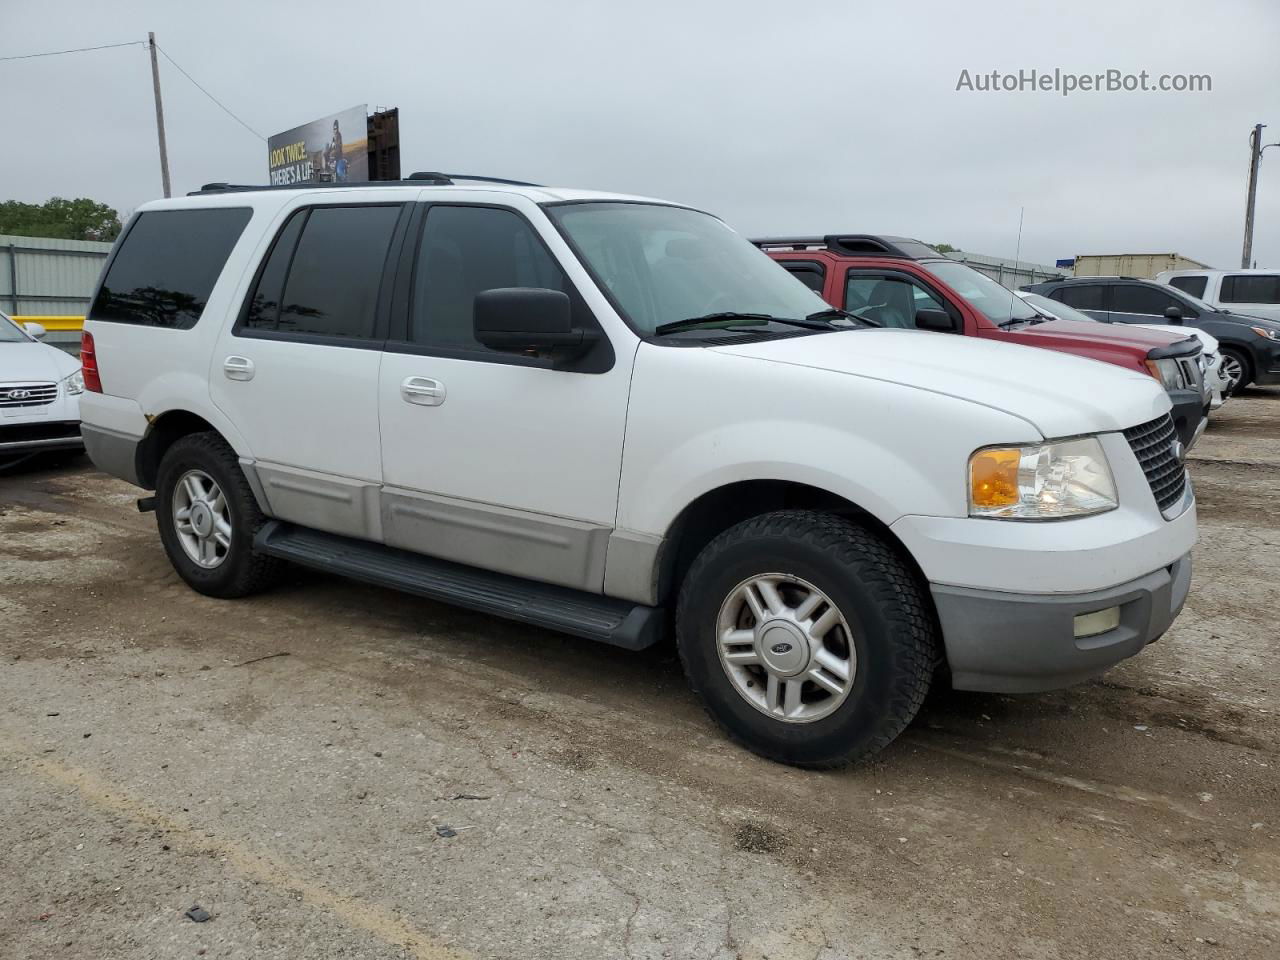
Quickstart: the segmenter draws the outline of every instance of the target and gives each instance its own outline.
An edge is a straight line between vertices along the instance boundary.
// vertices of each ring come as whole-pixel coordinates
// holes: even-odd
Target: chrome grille
[[[1123,433],[1143,470],[1158,505],[1162,512],[1179,502],[1184,493],[1187,482],[1185,467],[1179,455],[1180,447],[1172,418],[1167,414],[1155,420],[1126,430]]]
[[[53,383],[0,383],[0,408],[43,406],[52,403],[58,396],[58,385]]]

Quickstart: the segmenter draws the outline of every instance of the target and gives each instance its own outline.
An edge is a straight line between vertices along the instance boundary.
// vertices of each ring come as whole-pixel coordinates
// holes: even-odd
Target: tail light
[[[103,393],[97,361],[93,336],[90,332],[82,332],[81,350],[82,372],[86,391],[98,393]]]

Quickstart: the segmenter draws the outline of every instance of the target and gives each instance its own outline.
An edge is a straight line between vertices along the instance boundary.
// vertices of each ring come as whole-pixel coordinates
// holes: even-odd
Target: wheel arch
[[[154,489],[160,463],[166,451],[180,438],[196,433],[209,432],[218,436],[240,455],[232,438],[204,417],[187,409],[175,408],[149,418],[148,429],[139,443],[135,455],[135,465],[139,484],[147,489]]]
[[[1225,355],[1234,357],[1242,365],[1242,375],[1235,385],[1235,389],[1242,389],[1252,383],[1256,376],[1256,365],[1253,353],[1246,345],[1238,343],[1226,341],[1219,339],[1219,352]]]
[[[722,532],[752,517],[785,509],[809,509],[843,516],[872,531],[894,550],[915,574],[928,597],[928,581],[915,558],[885,522],[853,501],[823,488],[792,480],[743,480],[725,484],[705,492],[685,507],[671,524],[664,539],[655,574],[656,591],[659,604],[669,602],[676,594],[685,574],[703,548]]]

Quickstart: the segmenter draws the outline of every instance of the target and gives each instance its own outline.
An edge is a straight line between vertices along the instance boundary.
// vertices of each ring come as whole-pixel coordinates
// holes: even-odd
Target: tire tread
[[[250,539],[267,520],[240,465],[238,456],[218,433],[207,431],[185,435],[173,443],[164,454],[159,472],[162,476],[166,470],[164,461],[188,454],[214,461],[224,468],[231,481],[231,489],[224,491],[250,533]],[[239,598],[259,592],[274,584],[285,564],[280,559],[249,550],[234,561],[234,569],[230,579],[218,586],[215,592],[187,580],[196,589],[222,598]]]
[[[739,523],[715,537],[698,555],[682,582],[677,609],[685,609],[690,600],[689,591],[722,551],[743,541],[779,537],[804,543],[819,552],[828,553],[854,574],[862,585],[869,590],[893,624],[900,668],[889,696],[889,708],[872,737],[847,754],[820,761],[800,761],[765,751],[726,724],[713,712],[703,691],[699,689],[687,661],[683,618],[677,618],[678,646],[681,662],[693,690],[713,720],[734,741],[748,749],[784,763],[814,769],[836,769],[853,765],[881,751],[907,728],[924,703],[940,659],[940,645],[935,616],[914,572],[880,535],[837,514],[800,509],[789,509],[763,514]]]

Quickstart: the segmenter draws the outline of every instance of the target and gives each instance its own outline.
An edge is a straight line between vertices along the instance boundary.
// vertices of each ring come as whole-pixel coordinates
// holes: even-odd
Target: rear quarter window
[[[205,208],[201,209],[152,211],[140,214],[128,230],[112,260],[89,313],[89,320],[181,329],[193,328],[202,314],[210,294],[230,254],[253,213],[249,208]]]
[[[1222,277],[1220,300],[1224,303],[1248,303],[1271,304],[1280,303],[1280,274],[1267,275],[1251,274],[1239,274]]]

